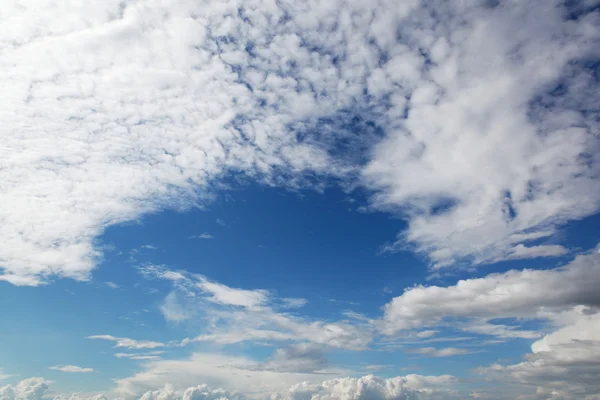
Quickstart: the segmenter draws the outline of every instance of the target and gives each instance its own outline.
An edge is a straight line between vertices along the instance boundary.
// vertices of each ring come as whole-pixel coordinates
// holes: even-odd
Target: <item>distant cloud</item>
[[[87,339],[98,340],[105,340],[115,342],[114,348],[124,347],[131,349],[152,349],[164,346],[164,343],[145,340],[136,340],[127,338],[123,338],[115,337],[111,335],[93,335],[87,337]]]
[[[307,304],[307,300],[303,298],[282,298],[281,301],[283,307],[288,308],[299,308],[304,306]]]
[[[71,365],[59,365],[55,366],[49,367],[50,370],[54,370],[62,372],[73,373],[85,373],[94,372],[94,368],[88,368]]]
[[[163,352],[165,351],[150,351],[152,352],[134,353],[117,353],[116,352],[115,357],[120,358],[127,358],[133,360],[157,360],[161,358],[161,354],[165,353]]]
[[[561,256],[566,254],[570,251],[563,246],[559,245],[546,245],[532,246],[528,247],[523,245],[524,244],[519,244],[510,250],[509,254],[504,258],[509,259],[526,259],[542,257],[556,257]]]
[[[117,392],[123,395],[136,395],[160,387],[166,383],[176,381],[179,386],[171,389],[175,390],[202,381],[211,386],[220,386],[224,392],[236,392],[242,398],[269,398],[275,400],[298,400],[302,399],[329,400],[344,398],[353,399],[384,400],[426,400],[432,399],[458,400],[462,397],[453,397],[452,389],[457,379],[448,375],[432,376],[410,375],[384,379],[370,375],[360,378],[337,378],[323,381],[323,375],[329,373],[338,376],[349,371],[331,371],[320,373],[306,372],[313,370],[315,366],[322,367],[320,352],[309,345],[304,349],[283,350],[271,359],[273,368],[265,368],[265,364],[245,357],[236,357],[210,353],[194,353],[189,359],[151,361],[144,364],[143,372],[117,381]],[[290,364],[286,364],[283,360],[290,360]]]
[[[0,369],[0,381],[8,378],[12,376],[13,375],[11,375],[4,373],[2,369]]]
[[[442,348],[438,349],[433,347],[427,347],[423,348],[418,348],[407,350],[408,353],[424,355],[435,357],[446,357],[458,355],[462,355],[472,353],[472,351],[468,349],[462,348]]]
[[[217,218],[216,221],[217,224],[223,227],[227,226],[226,222],[224,220]]]
[[[416,336],[419,338],[429,338],[435,335],[435,334],[439,332],[435,330],[426,330],[424,331],[418,332]]]
[[[214,235],[205,232],[201,234],[188,237],[188,239],[214,239],[215,237]]]
[[[22,380],[14,385],[0,386],[0,399],[5,400],[43,400],[51,382],[41,378],[34,377]]]
[[[521,332],[519,328],[489,323],[489,321],[500,318],[535,318],[552,319],[555,313],[548,313],[549,307],[555,312],[566,311],[577,305],[584,305],[592,307],[600,306],[596,290],[600,285],[600,255],[595,249],[587,253],[577,256],[574,260],[563,267],[545,270],[513,270],[499,274],[491,274],[482,278],[461,280],[457,285],[445,287],[433,286],[418,286],[405,290],[401,296],[396,297],[385,306],[385,314],[380,327],[384,333],[392,335],[403,330],[434,326],[455,321],[455,327],[462,330],[504,337],[514,337],[523,334],[530,339],[538,334],[529,331]]]
[[[112,289],[118,289],[119,287],[120,286],[112,282],[108,281],[106,283],[105,281],[105,285]]]

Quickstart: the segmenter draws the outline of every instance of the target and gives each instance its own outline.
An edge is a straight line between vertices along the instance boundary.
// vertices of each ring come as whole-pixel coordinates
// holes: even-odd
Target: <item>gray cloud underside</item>
[[[597,117],[599,94],[594,60],[598,60],[598,11],[570,16],[560,0],[487,2],[433,1],[253,1],[158,2],[154,4],[109,0],[78,7],[48,0],[16,5],[10,3],[0,28],[1,135],[0,156],[0,278],[19,285],[38,285],[53,276],[86,279],[102,255],[92,242],[107,227],[159,209],[191,207],[209,200],[220,177],[235,171],[267,184],[301,186],[323,185],[321,177],[333,176],[350,186],[359,185],[372,190],[372,207],[402,213],[410,226],[389,249],[408,246],[428,257],[435,269],[462,261],[478,263],[564,254],[568,249],[528,243],[550,236],[559,224],[595,213],[599,207]]]

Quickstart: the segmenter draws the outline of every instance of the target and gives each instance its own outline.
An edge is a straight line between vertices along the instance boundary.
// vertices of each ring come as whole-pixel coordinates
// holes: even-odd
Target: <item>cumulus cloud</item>
[[[29,378],[21,381],[14,385],[7,385],[0,388],[0,399],[5,400],[41,400],[48,389],[48,382],[42,378]]]
[[[212,389],[205,384],[200,385],[188,388],[182,393],[175,391],[171,385],[167,385],[162,389],[145,392],[140,398],[140,400],[173,400],[177,399],[186,400],[244,400],[246,397],[221,389]]]
[[[411,400],[435,398],[436,394],[442,396],[438,398],[454,399],[455,392],[443,387],[454,381],[452,376],[428,377],[414,375],[384,379],[370,375],[359,378],[343,378],[325,381],[319,384],[311,384],[307,382],[295,385],[286,393],[273,396],[272,400],[302,400],[306,399],[317,400],[349,399],[362,400]]]
[[[232,171],[275,185],[305,185],[326,174],[373,190],[372,207],[401,213],[410,224],[395,246],[408,244],[429,257],[437,268],[462,260],[483,262],[510,257],[521,238],[543,235],[565,222],[597,212],[600,198],[595,182],[598,169],[597,81],[588,61],[598,57],[598,12],[582,12],[574,19],[563,0],[509,1],[495,7],[489,2],[438,1],[376,2],[348,0],[296,2],[271,0],[188,2],[161,1],[151,6],[141,2],[111,0],[95,3],[91,8],[71,7],[66,0],[49,0],[34,4],[10,5],[0,31],[3,140],[0,169],[1,279],[19,285],[39,285],[54,276],[85,280],[103,255],[92,240],[107,227],[165,208],[186,208],[210,199],[212,183]]]
[[[561,316],[569,320],[565,326],[547,335],[532,344],[531,348],[532,352],[526,356],[523,362],[510,365],[495,364],[485,368],[481,368],[477,371],[486,376],[500,381],[523,385],[527,389],[523,390],[524,398],[541,399],[595,399],[600,390],[600,383],[597,378],[600,373],[600,315],[599,313],[588,315],[584,307]]]
[[[206,383],[212,387],[220,387],[230,390],[238,391],[252,397],[258,394],[264,395],[276,391],[284,390],[301,381],[311,381],[322,380],[322,375],[309,373],[301,373],[266,370],[260,367],[261,363],[243,356],[231,356],[214,353],[200,353],[196,352],[186,359],[176,360],[164,360],[148,361],[143,364],[143,370],[130,377],[117,380],[117,392],[130,397],[171,383],[175,388],[182,389],[196,385],[200,382]]]
[[[483,278],[461,280],[455,285],[446,287],[432,286],[418,286],[408,289],[386,305],[381,328],[384,333],[393,334],[403,330],[448,323],[452,319],[462,319],[459,329],[470,330],[479,333],[508,336],[515,331],[514,327],[491,324],[485,321],[501,318],[551,318],[555,312],[581,305],[596,307],[600,306],[600,297],[597,289],[600,284],[600,253],[595,249],[589,253],[579,255],[571,262],[563,267],[546,270],[513,270],[499,274],[491,274]],[[526,337],[531,337],[528,332]]]
[[[94,368],[85,367],[81,367],[73,365],[55,365],[57,366],[53,366],[49,367],[50,370],[61,371],[59,372],[78,373],[85,373],[94,372]]]
[[[105,340],[115,342],[114,348],[118,348],[123,347],[131,349],[152,349],[164,346],[164,343],[146,340],[136,340],[128,338],[123,338],[115,337],[111,335],[94,335],[86,337],[89,339],[98,340]]]

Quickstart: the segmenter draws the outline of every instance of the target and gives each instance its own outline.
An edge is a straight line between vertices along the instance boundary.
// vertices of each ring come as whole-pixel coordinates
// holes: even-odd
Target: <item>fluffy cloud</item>
[[[452,319],[466,319],[466,323],[460,325],[460,329],[471,330],[478,333],[496,334],[493,329],[499,329],[498,335],[510,335],[511,327],[486,323],[485,321],[501,318],[553,318],[555,312],[582,305],[594,308],[600,306],[600,297],[597,289],[600,285],[600,253],[595,249],[589,253],[579,255],[570,263],[560,268],[545,270],[513,270],[499,274],[492,274],[483,278],[462,280],[455,285],[447,287],[431,286],[418,286],[408,289],[385,306],[385,313],[381,328],[386,334],[393,334],[402,330],[447,323]]]
[[[390,73],[380,88],[396,82],[408,93],[405,119],[398,119],[403,110],[395,106],[389,110],[397,119],[385,138],[375,146],[373,158],[362,172],[364,182],[375,190],[374,207],[402,212],[408,216],[409,229],[401,234],[397,246],[403,248],[408,241],[418,251],[428,255],[437,269],[460,260],[477,264],[507,258],[526,258],[564,254],[559,247],[529,248],[514,245],[549,235],[556,224],[588,215],[598,209],[599,193],[595,181],[598,169],[597,111],[586,113],[584,104],[598,101],[596,72],[584,60],[598,58],[599,31],[591,26],[598,24],[598,12],[578,16],[578,20],[566,19],[565,1],[521,2],[427,2],[427,6],[415,12],[415,24],[402,24],[398,33],[420,47],[428,64],[417,81],[395,81]],[[559,39],[568,36],[575,41]]]
[[[211,389],[206,384],[200,385],[188,388],[182,394],[175,391],[171,385],[166,385],[163,389],[151,391],[148,391],[141,396],[139,400],[173,400],[177,399],[186,400],[244,400],[246,397],[233,393],[231,393],[223,389]]]
[[[83,373],[94,372],[94,368],[85,367],[81,367],[73,365],[59,365],[55,366],[49,367],[50,370],[54,370],[62,372],[75,373]]]
[[[600,373],[600,314],[586,315],[587,310],[583,308],[562,316],[570,320],[567,325],[547,335],[532,344],[532,352],[525,357],[525,361],[517,364],[507,365],[496,364],[486,368],[479,369],[480,373],[503,382],[513,382],[536,390],[530,396],[526,395],[522,398],[543,399],[597,399],[597,395],[600,391],[600,383],[597,378]]]
[[[124,395],[131,396],[169,384],[176,388],[181,389],[196,385],[199,382],[203,382],[213,387],[219,387],[234,391],[239,391],[249,397],[253,397],[287,389],[300,381],[306,381],[315,382],[324,379],[322,374],[281,371],[276,371],[272,369],[265,369],[261,363],[249,358],[241,356],[230,356],[213,353],[193,353],[189,358],[178,360],[161,360],[144,362],[142,371],[130,377],[117,380],[117,392]]]
[[[48,382],[41,378],[31,378],[20,381],[15,385],[7,385],[0,388],[0,400],[41,400],[48,388]]]
[[[148,364],[146,372],[118,381],[120,393],[128,396],[145,391],[144,387],[151,385],[157,386],[169,379],[175,380],[163,390],[145,392],[146,400],[182,398],[180,388],[185,387],[187,382],[201,377],[212,386],[216,385],[227,389],[210,390],[206,385],[187,389],[182,396],[189,390],[200,391],[204,390],[207,394],[218,394],[231,400],[240,398],[282,400],[369,400],[384,399],[389,400],[412,399],[454,399],[456,394],[452,388],[458,381],[450,375],[432,376],[411,375],[386,379],[382,379],[371,375],[360,378],[341,378],[323,381],[321,374],[301,373],[292,374],[288,372],[235,367],[235,363],[250,361],[198,353],[192,359],[185,361],[164,361]]]
[[[122,338],[116,337],[109,335],[94,335],[87,337],[88,339],[99,340],[104,340],[111,341],[115,342],[115,348],[123,347],[131,349],[152,349],[164,346],[164,343],[145,340],[136,340],[128,338]]]
[[[507,1],[495,7],[490,2],[436,1],[368,1],[349,0],[296,2],[271,0],[186,2],[160,0],[152,4],[111,0],[75,8],[66,0],[9,3],[7,17],[0,28],[0,69],[3,151],[0,163],[1,279],[19,285],[38,285],[55,276],[85,280],[102,255],[92,240],[107,227],[164,208],[186,208],[211,198],[211,184],[231,171],[240,171],[258,181],[294,186],[307,184],[306,176],[329,174],[373,189],[373,207],[402,212],[410,224],[397,245],[409,243],[441,267],[463,259],[480,262],[513,257],[524,237],[541,237],[559,224],[596,212],[600,197],[594,179],[598,170],[595,107],[599,103],[597,82],[587,60],[598,56],[597,11],[569,19],[563,0]]]
[[[371,375],[360,378],[343,378],[326,381],[319,384],[302,383],[294,386],[286,393],[272,396],[271,400],[390,400],[410,400],[439,398],[454,399],[454,393],[443,387],[453,382],[452,376],[426,377],[415,375],[383,379]]]

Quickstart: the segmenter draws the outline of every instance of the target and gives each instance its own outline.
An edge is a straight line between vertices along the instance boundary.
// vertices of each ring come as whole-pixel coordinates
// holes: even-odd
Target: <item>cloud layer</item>
[[[54,276],[85,280],[103,254],[92,242],[107,226],[134,219],[149,211],[193,206],[209,199],[220,177],[235,170],[267,184],[312,185],[318,175],[335,176],[349,185],[362,185],[373,191],[373,207],[403,214],[410,226],[389,249],[410,245],[431,259],[437,269],[461,261],[478,263],[504,259],[562,255],[566,249],[527,242],[549,236],[559,224],[588,215],[598,210],[600,196],[595,179],[598,172],[598,93],[593,60],[598,58],[598,12],[575,12],[559,0],[527,2],[408,1],[404,2],[343,0],[297,2],[272,0],[185,2],[161,0],[150,6],[140,2],[103,1],[86,8],[69,6],[65,0],[48,0],[12,5],[0,29],[3,139],[0,169],[1,278],[17,285],[38,285]]]
[[[149,390],[128,398],[135,398],[142,400],[248,400],[257,398],[275,400],[403,400],[438,399],[440,394],[447,399],[457,398],[449,388],[454,382],[454,378],[448,375],[433,377],[414,375],[384,379],[370,375],[360,378],[346,378],[325,381],[313,384],[306,382],[296,384],[287,390],[258,397],[252,394],[248,395],[219,388],[212,388],[205,384],[196,385],[184,389],[167,384],[161,389]],[[114,398],[114,394],[81,395],[77,394],[70,395],[60,394],[49,397],[48,391],[50,382],[40,378],[32,378],[21,381],[14,386],[8,385],[0,388],[0,400],[40,400],[44,398],[52,398],[56,400],[107,400],[107,398]]]

